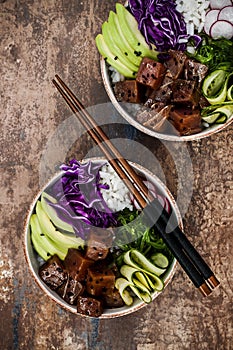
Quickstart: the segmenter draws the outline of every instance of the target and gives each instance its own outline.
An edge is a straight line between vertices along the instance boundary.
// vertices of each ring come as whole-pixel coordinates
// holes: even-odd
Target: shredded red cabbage
[[[69,165],[62,165],[60,169],[64,172],[61,177],[49,190],[50,194],[57,200],[57,203],[48,202],[56,211],[57,214],[60,219],[73,226],[76,235],[84,239],[86,238],[86,235],[90,228],[90,225],[102,228],[106,228],[117,224],[116,215],[109,209],[102,196],[100,190],[102,188],[107,188],[109,187],[100,183],[99,169],[105,164],[96,164],[92,162],[88,162],[84,164],[79,163],[77,160],[71,160]]]
[[[186,49],[186,43],[182,42],[182,39],[188,39],[186,24],[181,13],[177,11],[175,1],[171,0],[129,0],[129,8],[139,25],[139,29],[144,36],[147,43],[155,45],[158,51],[163,52],[172,49],[183,51]]]

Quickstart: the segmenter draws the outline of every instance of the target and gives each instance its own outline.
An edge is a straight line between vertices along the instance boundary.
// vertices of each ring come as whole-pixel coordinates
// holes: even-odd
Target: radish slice
[[[218,20],[224,20],[230,22],[232,25],[233,23],[233,6],[227,6],[223,8],[220,11],[218,16]]]
[[[222,9],[223,7],[232,5],[232,1],[230,0],[210,0],[210,5],[211,9]]]
[[[221,10],[214,9],[209,11],[208,11],[205,17],[205,20],[204,29],[207,35],[210,35],[210,29],[214,22],[215,23],[217,21],[220,11]]]
[[[217,39],[223,37],[227,39],[231,39],[233,36],[233,25],[229,22],[224,20],[221,20],[217,21],[211,26],[210,31],[210,35],[213,39]]]

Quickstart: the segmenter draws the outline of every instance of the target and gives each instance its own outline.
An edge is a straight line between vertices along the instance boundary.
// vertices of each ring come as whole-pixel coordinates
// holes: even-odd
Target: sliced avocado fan
[[[117,2],[116,7],[116,13],[110,11],[108,19],[108,22],[104,22],[102,26],[102,34],[98,34],[95,40],[96,41],[96,45],[100,53],[107,62],[120,73],[127,78],[132,79],[136,77],[142,58],[147,57],[157,60],[159,53],[154,45],[149,46],[146,42],[145,39],[139,30],[137,21],[134,17],[124,6]]]

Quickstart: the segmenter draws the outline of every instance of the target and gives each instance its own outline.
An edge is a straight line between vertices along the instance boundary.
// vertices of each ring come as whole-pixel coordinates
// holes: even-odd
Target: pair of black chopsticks
[[[83,105],[57,74],[52,81],[71,109],[76,115],[89,134],[98,145],[109,162],[124,182],[137,201],[144,212],[150,226],[154,225],[163,239],[193,283],[201,292],[205,296],[209,295],[215,287],[219,286],[219,282],[212,271],[181,230],[176,220],[174,213],[168,214],[157,199],[149,192],[147,187],[127,161],[114,146],[101,128],[86,110]]]

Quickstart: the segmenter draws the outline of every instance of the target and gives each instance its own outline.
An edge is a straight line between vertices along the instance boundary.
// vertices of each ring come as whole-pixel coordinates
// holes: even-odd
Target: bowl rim
[[[108,67],[103,57],[100,57],[100,68],[103,84],[107,94],[110,100],[115,108],[124,119],[130,124],[140,131],[150,136],[160,139],[170,141],[180,141],[178,142],[194,141],[202,139],[208,137],[221,131],[233,122],[233,115],[223,124],[215,125],[195,134],[184,136],[179,136],[166,134],[157,132],[151,129],[144,126],[133,118],[122,106],[117,100],[114,93],[111,85],[110,78],[108,72]]]
[[[33,253],[33,248],[31,243],[29,227],[29,222],[37,201],[44,190],[64,172],[58,171],[41,188],[34,197],[29,207],[24,224],[24,236],[23,245],[24,255],[31,275],[36,283],[44,293],[48,296],[57,304],[65,310],[85,318],[91,318],[90,316],[84,315],[77,312],[76,307],[71,305],[66,302],[54,291],[49,288],[40,278],[33,265],[32,260],[30,257],[30,249]],[[165,192],[175,212],[179,225],[183,230],[183,224],[181,214],[174,198],[170,191],[164,183],[154,174],[143,166],[130,160],[129,163],[138,171],[144,173],[155,182],[159,190]],[[133,313],[148,305],[142,301],[136,300],[136,303],[130,307],[124,306],[120,308],[106,309],[110,312],[105,312],[97,319],[108,319],[125,316]],[[152,302],[160,295],[171,281],[175,273],[178,264],[176,259],[174,258],[169,268],[169,272],[164,280],[164,289],[160,292],[154,292],[152,296]],[[82,163],[89,161],[97,162],[108,161],[103,157],[95,157],[83,159],[79,162]]]

